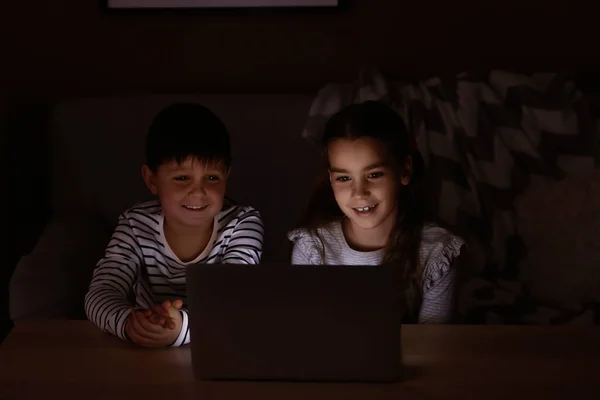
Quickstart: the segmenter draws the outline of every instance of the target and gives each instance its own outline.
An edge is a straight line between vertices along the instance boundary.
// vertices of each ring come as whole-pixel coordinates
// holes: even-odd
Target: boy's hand
[[[182,320],[181,315],[177,308],[176,312],[170,313],[168,323],[164,325],[156,324],[150,321],[146,314],[148,310],[144,311],[135,309],[131,311],[126,323],[125,330],[128,337],[135,343],[144,347],[163,347],[171,345],[177,338],[181,330],[182,324]]]
[[[144,314],[152,323],[168,328],[174,327],[176,323],[177,318],[181,319],[181,315],[179,311],[183,305],[183,301],[181,299],[177,299],[172,302],[166,299],[161,305],[155,305],[150,309],[145,311]]]

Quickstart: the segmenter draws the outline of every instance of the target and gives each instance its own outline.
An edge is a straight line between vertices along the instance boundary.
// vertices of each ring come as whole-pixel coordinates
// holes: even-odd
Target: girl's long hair
[[[331,117],[326,124],[322,141],[325,165],[317,181],[315,189],[309,201],[308,210],[298,227],[306,229],[320,239],[323,258],[325,250],[319,230],[332,222],[341,220],[344,216],[335,199],[328,172],[327,147],[333,139],[357,139],[361,137],[370,137],[378,140],[384,145],[393,161],[398,178],[407,157],[412,157],[412,174],[409,184],[404,185],[397,181],[397,217],[386,248],[383,263],[397,265],[404,269],[403,274],[406,286],[407,314],[409,321],[417,320],[422,294],[422,276],[423,268],[419,255],[419,250],[423,225],[423,204],[420,198],[420,181],[424,172],[424,162],[417,148],[414,138],[409,134],[402,118],[393,109],[379,102],[369,101],[363,103],[351,105]]]

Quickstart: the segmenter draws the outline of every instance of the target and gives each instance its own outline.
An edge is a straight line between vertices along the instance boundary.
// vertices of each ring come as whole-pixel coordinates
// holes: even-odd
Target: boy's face
[[[154,174],[147,166],[143,166],[143,174],[145,182],[150,191],[160,199],[165,218],[172,225],[203,228],[212,223],[214,218],[222,209],[229,169],[221,162],[205,162],[194,157],[190,157],[179,164],[174,160],[162,163]]]

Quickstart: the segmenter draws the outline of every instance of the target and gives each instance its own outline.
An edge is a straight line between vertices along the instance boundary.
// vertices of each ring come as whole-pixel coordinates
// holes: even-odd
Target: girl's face
[[[353,225],[358,228],[367,229],[377,228],[383,225],[393,224],[396,213],[398,184],[408,184],[410,177],[410,165],[405,165],[408,169],[399,175],[396,171],[383,144],[379,140],[369,137],[363,137],[356,139],[335,139],[328,144],[328,155],[330,180],[337,204]],[[407,161],[410,164],[410,156]]]

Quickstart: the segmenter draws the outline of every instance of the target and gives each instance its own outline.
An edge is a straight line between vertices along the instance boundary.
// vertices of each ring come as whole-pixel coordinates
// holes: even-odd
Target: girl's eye
[[[345,176],[339,176],[341,177],[337,177],[336,180],[337,181],[341,182],[345,182],[349,180],[349,177]]]
[[[368,178],[372,179],[376,179],[382,177],[384,175],[383,172],[377,171],[379,172],[375,172],[368,175]]]

